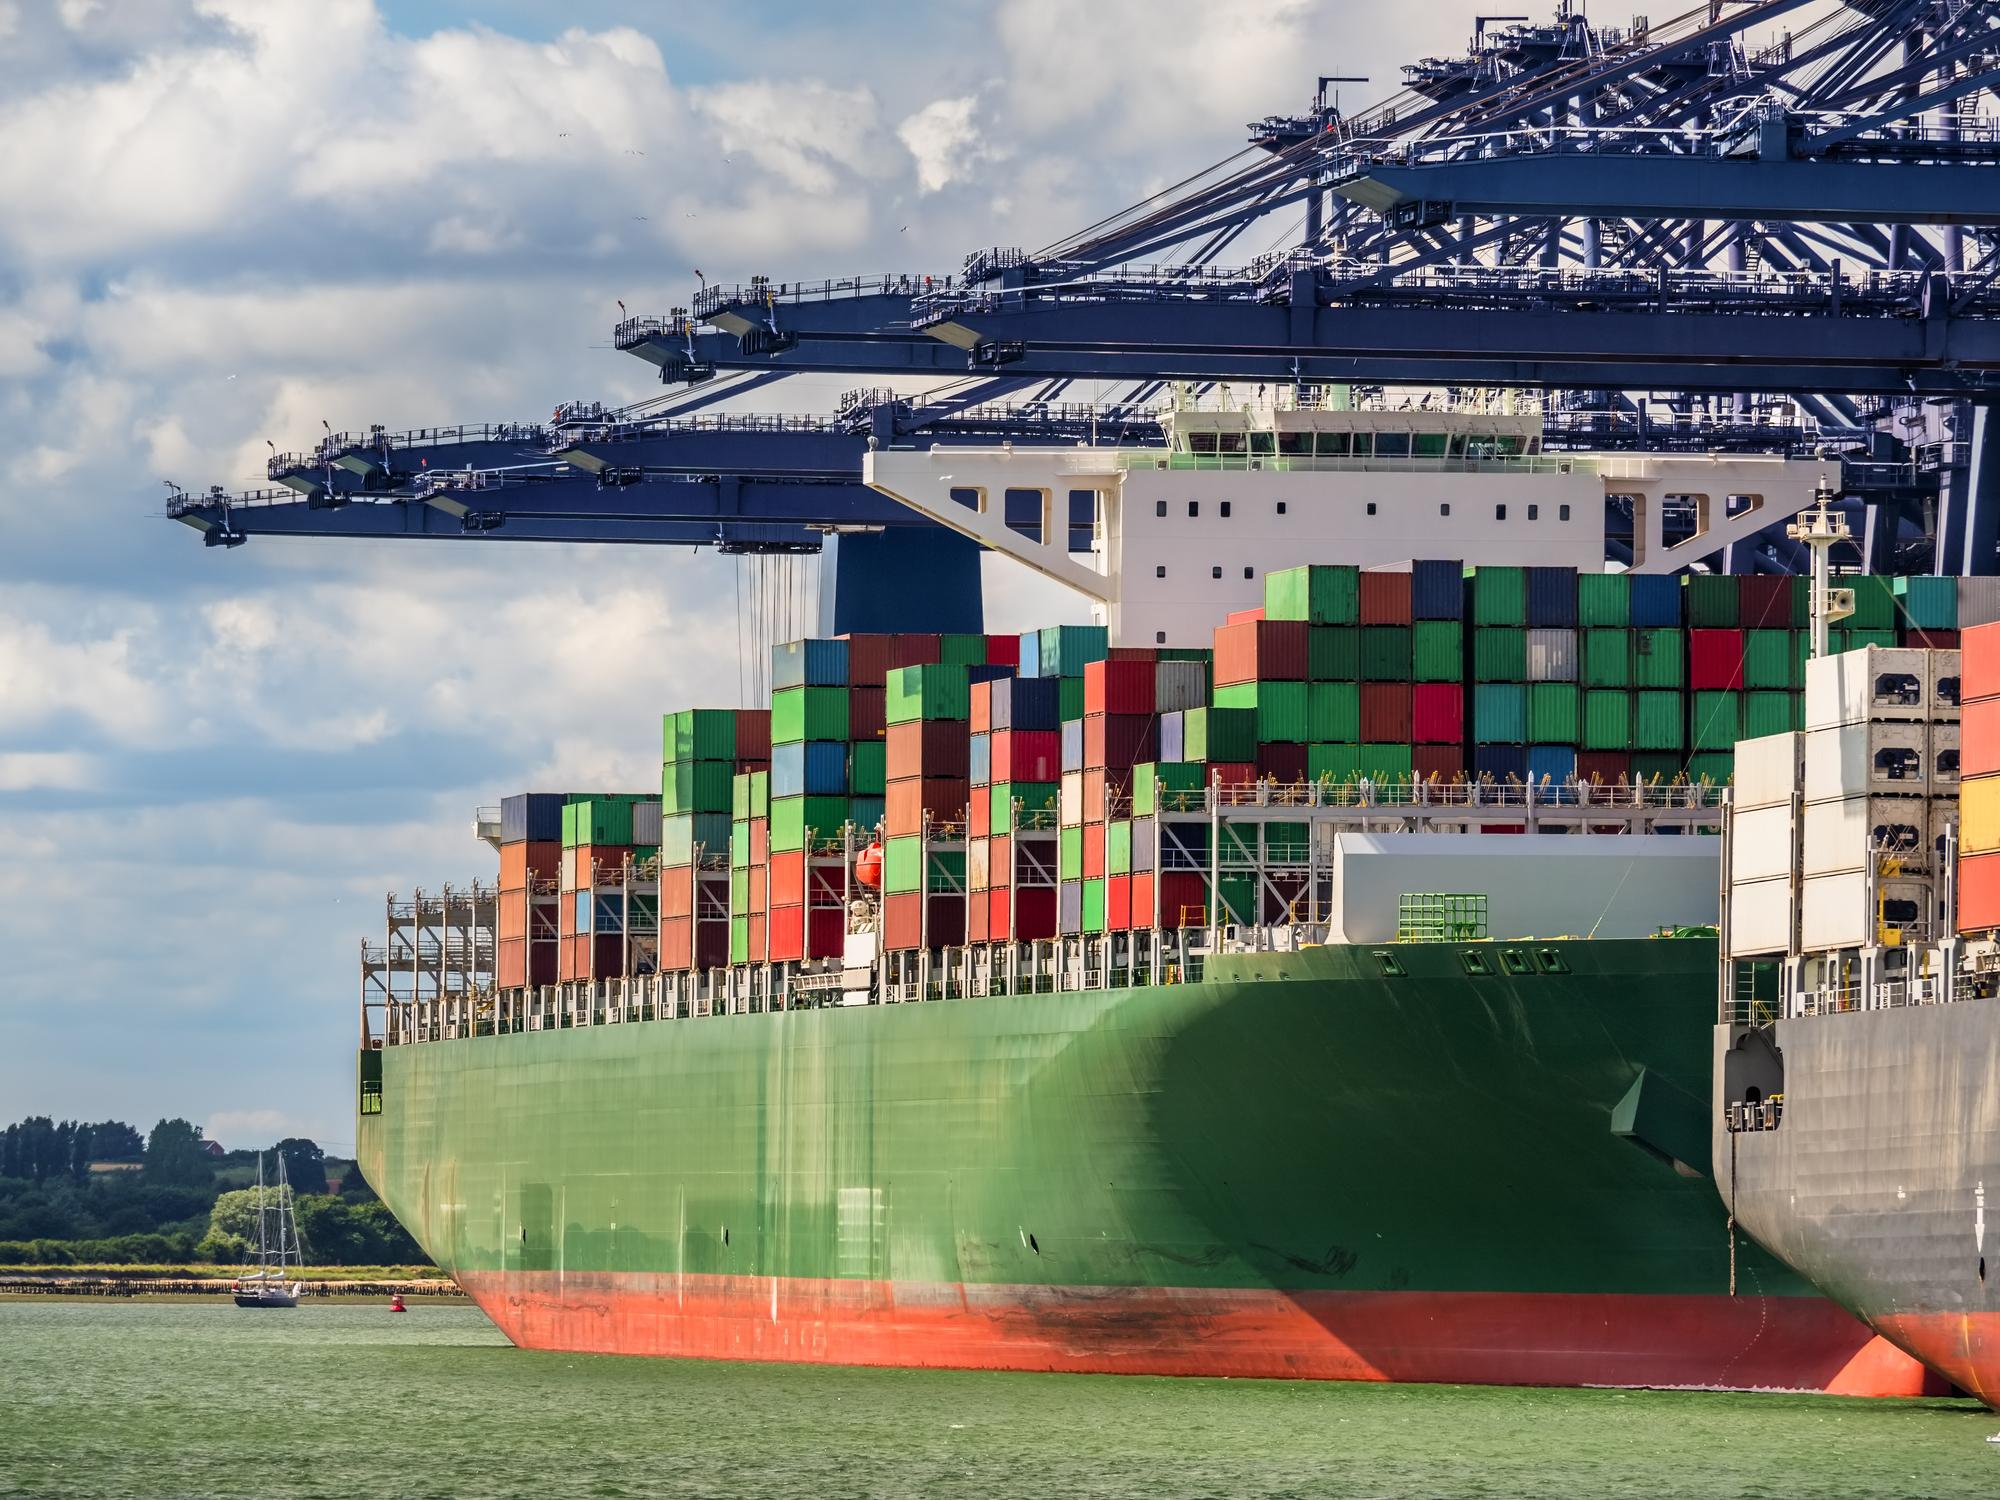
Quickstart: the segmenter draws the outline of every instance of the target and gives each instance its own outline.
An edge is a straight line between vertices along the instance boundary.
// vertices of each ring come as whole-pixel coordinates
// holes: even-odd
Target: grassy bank
[[[102,1264],[0,1264],[0,1280],[9,1279],[40,1281],[80,1279],[96,1281],[214,1281],[225,1286],[240,1274],[241,1267],[206,1263]],[[385,1283],[390,1282],[449,1282],[448,1276],[430,1264],[397,1266],[308,1266],[299,1274],[300,1279],[315,1282]]]

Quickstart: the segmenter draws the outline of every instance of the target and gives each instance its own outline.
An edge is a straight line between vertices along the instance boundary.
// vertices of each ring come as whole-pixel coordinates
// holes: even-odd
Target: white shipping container
[[[1935,650],[1930,652],[1929,700],[1932,719],[1956,721],[1960,716],[1961,699],[1960,680],[1962,653],[1957,650]]]
[[[1059,787],[1059,822],[1068,827],[1083,823],[1083,772],[1067,772],[1062,775]]]
[[[1872,854],[1894,854],[1913,865],[1921,865],[1927,854],[1928,826],[1928,798],[1875,796],[1811,803],[1806,806],[1802,843],[1802,871],[1808,877],[1866,868]]]
[[[1787,805],[1799,785],[1803,750],[1803,736],[1796,732],[1738,741],[1735,748],[1733,805],[1739,811],[1777,805]]]
[[[1802,886],[1800,926],[1802,949],[1811,951],[1867,945],[1874,941],[1875,923],[1868,896],[1868,882],[1865,872],[1858,871],[1806,878]]]
[[[1903,648],[1871,647],[1810,660],[1806,663],[1805,726],[1808,731],[1876,720],[1923,720],[1929,718],[1930,665],[1925,651]]]
[[[1957,723],[1934,723],[1928,727],[1927,778],[1931,795],[1956,798],[1960,779],[1959,756],[1961,740],[1961,726]]]
[[[1783,805],[1737,811],[1731,822],[1731,863],[1730,878],[1732,885],[1762,882],[1775,878],[1789,878],[1794,860],[1794,824],[1790,802]]]
[[[1527,633],[1527,677],[1530,682],[1575,682],[1578,677],[1578,660],[1577,631],[1570,629],[1530,629]]]
[[[991,847],[988,838],[970,839],[967,844],[967,873],[966,882],[969,889],[976,891],[988,889],[991,885],[990,874],[990,857]]]
[[[1948,830],[1959,822],[1959,805],[1956,797],[1932,797],[1928,803],[1927,847],[1932,855],[1929,867],[1934,874],[1943,871],[1942,855]]]
[[[1835,800],[1866,794],[1921,795],[1927,790],[1926,762],[1929,749],[1926,724],[1873,722],[1806,731],[1804,793],[1807,803]]]
[[[1793,888],[1787,877],[1733,885],[1729,894],[1728,957],[1786,953],[1790,949],[1794,923]]]

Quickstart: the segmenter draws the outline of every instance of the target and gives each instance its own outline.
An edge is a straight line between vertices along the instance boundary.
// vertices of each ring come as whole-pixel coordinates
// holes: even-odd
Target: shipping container
[[[554,840],[504,843],[500,849],[499,888],[503,891],[525,890],[531,880],[549,880],[557,877],[563,845]]]
[[[891,781],[915,778],[965,779],[969,774],[970,738],[966,721],[943,719],[914,719],[889,725],[884,740],[885,779]]]
[[[504,844],[525,843],[561,843],[562,824],[566,795],[559,793],[527,793],[503,798],[501,805],[501,839]]]
[[[1204,662],[1162,661],[1154,665],[1154,711],[1163,715],[1206,705],[1209,692],[1209,668]]]
[[[1530,682],[1575,683],[1579,672],[1577,631],[1565,628],[1531,628],[1526,634],[1526,680]]]
[[[846,687],[849,680],[849,643],[839,639],[804,639],[772,645],[770,684],[773,691],[811,685],[816,686]]]
[[[1361,776],[1377,784],[1406,783],[1411,779],[1413,772],[1413,749],[1409,744],[1369,743],[1358,746],[1358,762]]]
[[[1360,629],[1353,627],[1311,627],[1309,632],[1308,661],[1309,679],[1315,681],[1354,682],[1359,680],[1361,670]]]
[[[1697,628],[1687,632],[1688,685],[1698,691],[1740,691],[1744,685],[1744,635],[1740,630]]]
[[[1406,682],[1366,682],[1360,688],[1360,738],[1363,745],[1397,743],[1408,744],[1412,739],[1412,686]]]
[[[1630,587],[1628,574],[1583,573],[1577,578],[1578,612],[1577,625],[1582,628],[1613,628],[1621,631],[1630,626]]]
[[[920,720],[960,721],[968,719],[970,681],[965,666],[931,664],[896,668],[889,673],[885,683],[885,719],[889,726]]]
[[[1963,780],[1959,790],[1960,824],[1960,846],[1967,855],[2000,851],[2000,777],[1979,777]]]
[[[1364,571],[1358,577],[1358,621],[1363,626],[1408,626],[1412,620],[1413,581],[1411,573],[1400,571]]]
[[[992,781],[1055,782],[1061,774],[1062,736],[1060,731],[1015,729],[998,732],[992,736]]]
[[[1631,625],[1634,629],[1670,629],[1677,632],[1682,624],[1682,597],[1684,592],[1679,576],[1628,574],[1630,586],[1628,605]]]
[[[1740,595],[1737,576],[1728,574],[1695,574],[1687,575],[1685,618],[1690,629],[1736,629],[1740,619]]]
[[[1366,681],[1408,683],[1412,674],[1412,630],[1408,625],[1361,626],[1361,676]]]
[[[1628,753],[1584,750],[1578,754],[1577,773],[1582,781],[1604,785],[1615,785],[1628,779],[1631,773],[1631,758]]]
[[[1190,761],[1243,763],[1254,759],[1258,735],[1257,716],[1254,708],[1247,711],[1215,707],[1188,711],[1184,714],[1185,736],[1183,759]]]
[[[1574,747],[1580,742],[1582,729],[1578,688],[1572,683],[1539,682],[1528,686],[1527,719],[1527,737],[1530,742],[1541,745],[1564,745]]]
[[[1086,714],[1152,715],[1156,710],[1155,691],[1156,665],[1150,661],[1106,660],[1087,664],[1083,673]]]
[[[1086,769],[1127,770],[1138,762],[1157,758],[1156,720],[1149,714],[1091,714],[1084,719],[1084,765]],[[1306,684],[1289,684],[1303,697]]]
[[[1648,628],[1635,630],[1632,635],[1632,684],[1639,689],[1682,689],[1686,683],[1685,637],[1679,629]]]
[[[994,665],[1002,665],[1018,669],[1021,651],[1020,637],[1010,634],[986,634],[983,662]]]
[[[848,749],[848,789],[853,795],[879,797],[884,795],[886,779],[886,742],[882,740],[852,744]]]
[[[851,805],[846,798],[819,796],[772,799],[770,826],[771,849],[773,853],[798,851],[806,847],[807,841],[829,840],[837,836],[848,820]]]
[[[1412,677],[1414,681],[1459,684],[1463,679],[1465,666],[1462,624],[1454,620],[1424,620],[1412,625]]]
[[[1504,744],[1521,745],[1527,740],[1527,690],[1525,685],[1481,682],[1474,686],[1472,737],[1480,745]]]
[[[1956,892],[1958,931],[1966,934],[1991,932],[2000,928],[2000,853],[1963,856],[1959,861]]]
[[[884,814],[885,830],[891,837],[920,833],[928,821],[932,825],[963,823],[970,798],[970,785],[964,778],[939,778],[891,779],[886,785]]]
[[[1527,623],[1526,570],[1520,567],[1482,567],[1473,568],[1471,575],[1472,620],[1475,626],[1525,628]]]
[[[1215,680],[1218,685],[1237,685],[1259,681],[1305,681],[1309,670],[1309,631],[1306,625],[1293,621],[1263,621],[1218,627],[1214,633],[1216,657]]]
[[[1962,577],[1956,579],[1957,609],[1957,627],[1962,633],[1976,626],[2000,622],[2000,576]]]
[[[1412,772],[1414,777],[1428,782],[1451,783],[1462,780],[1465,769],[1464,754],[1461,745],[1419,744],[1412,747]]]
[[[1108,649],[1108,629],[1104,626],[1065,625],[1043,628],[1039,633],[1038,667],[1040,676],[1082,679],[1084,667],[1090,662],[1105,659]]]
[[[1411,696],[1411,739],[1419,745],[1460,744],[1464,741],[1464,707],[1463,688],[1460,683],[1424,682],[1413,685]]]
[[[1633,699],[1625,692],[1606,690],[1584,690],[1582,697],[1582,748],[1587,751],[1628,752],[1633,746]]]
[[[1526,629],[1495,627],[1477,627],[1473,633],[1473,675],[1477,682],[1519,683],[1526,680]]]
[[[661,805],[664,814],[669,816],[697,812],[729,815],[733,802],[733,777],[736,769],[733,760],[668,762],[663,767]],[[629,842],[629,835],[625,840],[601,839],[598,842]],[[629,806],[624,816],[629,819]]]
[[[663,716],[662,761],[731,761],[737,757],[736,709],[689,709]]]
[[[1587,687],[1625,689],[1631,685],[1632,634],[1625,629],[1592,628],[1580,632],[1579,680]]]
[[[779,797],[811,795],[845,795],[848,791],[848,745],[843,741],[808,741],[804,742],[782,742],[774,746],[770,770],[772,794]]]
[[[1854,593],[1854,613],[1842,623],[1849,630],[1878,631],[1894,629],[1898,618],[1891,582],[1887,576],[1852,574],[1835,577],[1835,586],[1850,587]]]
[[[1361,687],[1356,682],[1315,682],[1309,685],[1307,734],[1307,741],[1358,743],[1361,737]]]
[[[1642,690],[1634,694],[1633,747],[1638,752],[1681,751],[1686,743],[1686,717],[1682,695],[1676,691]]]
[[[1264,743],[1258,748],[1257,771],[1259,777],[1283,784],[1302,782],[1309,778],[1309,761],[1308,748],[1304,743]]]
[[[1087,880],[1100,879],[1106,874],[1107,825],[1102,822],[1086,822],[1082,827],[1082,877]]]
[[[850,710],[848,690],[842,687],[820,686],[798,686],[775,691],[772,695],[771,738],[774,745],[810,741],[848,740],[851,730]]]
[[[1803,727],[1802,696],[1792,691],[1748,691],[1743,698],[1743,738],[1754,738],[1788,733]]]
[[[1528,750],[1528,778],[1538,785],[1564,784],[1576,778],[1579,753],[1570,746],[1531,745]]]
[[[1258,743],[1280,742],[1305,743],[1310,740],[1310,688],[1305,682],[1279,681],[1265,681],[1255,684],[1256,706],[1256,737]]]
[[[1741,684],[1748,690],[1788,690],[1802,686],[1800,667],[1801,658],[1794,636],[1787,630],[1751,629],[1743,632],[1741,667]],[[1728,687],[1729,683],[1703,683],[1695,671],[1695,687]]]
[[[1359,569],[1348,565],[1310,565],[1266,573],[1264,613],[1267,622],[1305,622],[1316,625],[1353,625],[1359,622]],[[1220,643],[1216,649],[1218,674],[1223,670]]]
[[[1573,567],[1531,567],[1526,570],[1526,625],[1532,629],[1555,629],[1574,630],[1578,625],[1578,574]]]
[[[1690,695],[1690,709],[1688,747],[1697,752],[1731,750],[1737,740],[1744,737],[1743,694],[1735,691],[1697,690]]]
[[[1788,575],[1741,575],[1738,579],[1738,627],[1748,631],[1788,631],[1792,628],[1793,590],[1794,579]]]
[[[1474,749],[1472,770],[1475,777],[1500,782],[1526,782],[1528,770],[1526,746],[1518,744],[1481,744]]]
[[[1411,563],[1412,597],[1412,614],[1415,621],[1445,621],[1462,622],[1464,614],[1465,570],[1462,562],[1454,560],[1416,560]]]
[[[1149,762],[1135,767],[1132,782],[1132,812],[1135,817],[1151,816],[1157,809],[1158,799],[1164,798],[1168,809],[1177,811],[1199,806],[1206,781],[1206,767],[1197,763]]]

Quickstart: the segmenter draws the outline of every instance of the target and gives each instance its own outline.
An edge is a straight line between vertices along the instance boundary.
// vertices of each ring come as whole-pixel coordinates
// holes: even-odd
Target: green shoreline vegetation
[[[119,1120],[92,1124],[36,1116],[0,1128],[0,1274],[45,1274],[52,1271],[227,1277],[254,1247],[258,1150],[223,1150],[184,1119],[160,1120],[146,1136]],[[403,1280],[438,1273],[350,1161],[329,1157],[310,1139],[288,1137],[263,1149],[283,1157],[309,1271],[314,1277],[351,1277],[395,1267]]]

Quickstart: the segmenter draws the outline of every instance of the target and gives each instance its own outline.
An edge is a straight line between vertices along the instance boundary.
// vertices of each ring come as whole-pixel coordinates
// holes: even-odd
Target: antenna
[[[1787,527],[1787,537],[1811,548],[1810,634],[1812,659],[1828,655],[1829,629],[1834,621],[1852,616],[1855,606],[1853,588],[1830,589],[1830,549],[1853,538],[1845,516],[1831,508],[1835,495],[1822,472],[1811,509],[1803,511]]]

